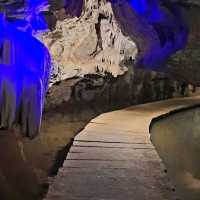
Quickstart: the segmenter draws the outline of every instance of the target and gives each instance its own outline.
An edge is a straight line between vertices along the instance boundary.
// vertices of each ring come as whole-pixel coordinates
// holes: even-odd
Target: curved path
[[[50,186],[49,191],[45,200],[173,200],[177,199],[175,190],[169,181],[165,172],[164,167],[154,147],[150,142],[149,127],[152,118],[165,114],[173,110],[180,109],[200,103],[200,96],[197,97],[174,99],[160,102],[152,103],[129,107],[121,110],[103,114],[93,120],[86,126],[84,130],[77,135],[70,150],[62,168],[60,169],[58,174],[53,182]]]

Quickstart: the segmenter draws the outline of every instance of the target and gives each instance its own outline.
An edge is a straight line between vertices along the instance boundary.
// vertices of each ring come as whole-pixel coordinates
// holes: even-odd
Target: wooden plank
[[[117,148],[121,149],[128,148],[136,149],[141,148],[154,148],[152,144],[148,141],[149,142],[143,142],[143,141],[138,143],[134,142],[135,143],[127,143],[117,142],[119,143],[111,142],[112,143],[108,142],[93,142],[89,141],[91,142],[85,141],[74,141],[73,143],[73,147],[81,147],[79,148],[88,147],[105,148]]]
[[[147,137],[128,136],[116,135],[108,135],[106,136],[102,134],[88,134],[82,133],[76,137],[75,140],[76,141],[83,141],[88,142],[93,141],[91,142],[112,143],[125,143],[129,144],[136,143],[150,143],[149,135],[147,135]]]
[[[101,169],[99,170],[106,169],[127,169],[131,168],[135,170],[135,168],[141,168],[141,166],[142,163],[145,166],[142,166],[144,168],[150,169],[150,167],[149,167],[151,164],[159,167],[163,164],[159,161],[155,163],[154,161],[148,161],[150,162],[145,164],[135,159],[136,160],[128,160],[124,161],[116,160],[66,160],[63,166],[63,168],[79,168],[77,169],[84,168],[88,168],[92,170],[96,170]],[[165,168],[160,169],[162,172],[164,169]]]

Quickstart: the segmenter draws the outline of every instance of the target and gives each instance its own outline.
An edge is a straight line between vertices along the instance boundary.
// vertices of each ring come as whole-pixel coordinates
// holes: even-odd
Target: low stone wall
[[[123,75],[115,78],[109,73],[103,76],[97,74],[93,75],[85,75],[84,78],[78,78],[61,81],[60,83],[56,83],[53,87],[50,88],[45,107],[46,111],[65,106],[65,104],[69,104],[72,106],[78,104],[89,104],[97,106],[105,105],[109,108],[117,105],[128,106],[128,105],[137,104],[170,98],[180,96],[181,94],[181,84],[178,82],[168,78],[164,73],[162,73],[140,69],[135,69],[131,67],[133,65],[130,63],[126,63],[126,66],[129,66],[129,70]]]

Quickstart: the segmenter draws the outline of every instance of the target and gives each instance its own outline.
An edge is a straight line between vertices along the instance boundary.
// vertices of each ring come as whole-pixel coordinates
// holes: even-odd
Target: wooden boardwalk
[[[60,168],[59,172],[50,186],[48,193],[45,199],[48,200],[173,200],[178,199],[172,185],[169,181],[165,172],[164,167],[154,147],[150,142],[149,127],[152,118],[169,112],[173,110],[178,109],[196,104],[200,102],[200,97],[194,97],[190,98],[186,98],[169,100],[161,102],[140,105],[129,107],[125,109],[100,115],[89,123],[82,132],[77,135],[62,168]]]

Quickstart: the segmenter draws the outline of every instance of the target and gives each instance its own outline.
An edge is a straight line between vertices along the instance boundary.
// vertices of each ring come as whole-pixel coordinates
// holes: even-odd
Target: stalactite
[[[15,123],[19,122],[22,126],[22,133],[26,136],[32,138],[39,133],[41,121],[43,104],[44,104],[45,94],[48,88],[48,84],[50,68],[50,57],[48,51],[44,45],[28,33],[19,30],[13,26],[8,24],[3,18],[3,15],[0,15],[0,42],[1,46],[0,73],[0,105],[1,123],[1,127],[6,128],[10,128]]]

